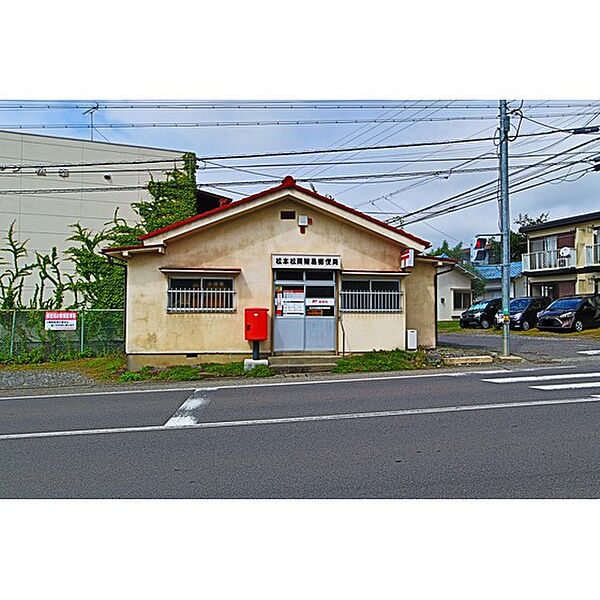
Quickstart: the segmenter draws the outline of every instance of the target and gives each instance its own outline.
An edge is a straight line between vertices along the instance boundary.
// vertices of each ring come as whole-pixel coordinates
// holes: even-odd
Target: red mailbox
[[[268,309],[264,308],[245,308],[245,339],[252,341],[262,341],[267,339],[268,335]]]

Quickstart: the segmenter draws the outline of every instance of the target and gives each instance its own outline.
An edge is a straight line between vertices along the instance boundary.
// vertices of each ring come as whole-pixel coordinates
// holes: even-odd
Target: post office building
[[[297,184],[292,177],[286,177],[280,185],[144,235],[137,246],[106,249],[104,253],[127,262],[126,327],[126,351],[130,368],[215,361],[241,360],[253,353],[250,339],[260,339],[260,357],[289,353],[347,354],[380,349],[406,348],[406,330],[416,330],[419,346],[432,347],[435,343],[435,275],[439,260],[423,255],[430,243]],[[252,317],[267,316],[263,325],[247,322]],[[261,331],[258,338],[248,337],[248,330]]]

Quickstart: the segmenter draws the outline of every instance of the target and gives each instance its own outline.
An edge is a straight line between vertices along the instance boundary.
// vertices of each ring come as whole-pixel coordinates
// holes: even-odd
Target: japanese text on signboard
[[[310,255],[288,254],[277,254],[272,256],[272,264],[273,268],[305,267],[312,269],[341,269],[341,259],[339,255]]]

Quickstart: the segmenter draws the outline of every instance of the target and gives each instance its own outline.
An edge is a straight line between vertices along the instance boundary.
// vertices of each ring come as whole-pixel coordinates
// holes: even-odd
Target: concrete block
[[[451,366],[455,366],[475,364],[492,363],[493,361],[493,356],[483,355],[481,356],[472,356],[450,357],[445,357],[443,360],[444,364]]]
[[[266,359],[252,360],[254,359],[245,359],[244,362],[244,371],[249,371],[260,365],[269,366],[269,361]]]

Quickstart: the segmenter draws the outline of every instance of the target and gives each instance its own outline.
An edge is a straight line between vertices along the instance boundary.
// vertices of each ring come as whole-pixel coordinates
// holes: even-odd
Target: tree
[[[458,242],[454,247],[450,247],[450,246],[447,240],[443,240],[443,241],[440,247],[431,251],[429,254],[433,256],[440,256],[444,254],[451,258],[462,260],[464,256],[462,249],[463,245],[462,241]]]
[[[68,239],[77,243],[65,252],[74,265],[76,277],[69,288],[75,294],[75,306],[85,306],[89,308],[120,308],[124,307],[125,266],[121,261],[105,256],[101,251],[104,246],[126,246],[139,244],[139,237],[144,234],[196,215],[196,157],[194,153],[184,153],[183,158],[183,169],[175,168],[167,174],[165,181],[150,181],[147,188],[153,199],[132,204],[140,219],[137,223],[130,224],[115,211],[112,221],[108,222],[100,232],[94,232],[77,224],[72,225],[74,234]]]
[[[0,266],[6,266],[0,276],[0,309],[8,309],[23,308],[22,295],[25,278],[32,274],[35,263],[23,263],[23,259],[27,258],[27,251],[26,247],[27,241],[17,241],[14,233],[15,221],[13,221],[8,229],[6,241],[6,245],[0,248],[0,252],[9,256],[8,260],[0,259]]]

